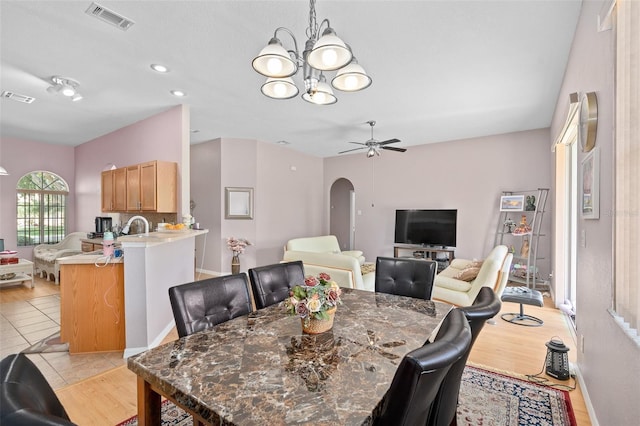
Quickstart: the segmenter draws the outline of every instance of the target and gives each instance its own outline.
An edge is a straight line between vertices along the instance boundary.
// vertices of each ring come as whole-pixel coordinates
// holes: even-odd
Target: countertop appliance
[[[102,237],[103,236],[105,232],[111,232],[112,228],[112,218],[110,217],[96,217],[95,220],[95,232],[96,236]]]

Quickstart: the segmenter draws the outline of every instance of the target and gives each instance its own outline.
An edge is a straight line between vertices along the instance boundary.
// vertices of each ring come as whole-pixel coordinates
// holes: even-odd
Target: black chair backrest
[[[450,368],[441,385],[433,405],[430,424],[437,425],[449,425],[456,416],[459,391],[463,372],[472,347],[478,336],[486,321],[498,314],[501,308],[501,301],[495,293],[490,287],[482,287],[476,298],[471,306],[460,308],[470,325],[472,337],[471,344],[468,349],[458,361]]]
[[[25,355],[21,353],[7,356],[0,363],[0,425],[74,425],[50,385],[35,364]]]
[[[471,334],[469,325],[463,313],[458,309],[452,309],[442,323],[435,341],[410,352],[402,359],[383,402],[380,414],[374,421],[374,425],[426,425],[429,418],[433,402],[439,390],[441,383],[452,364],[460,358],[468,348],[471,342]]]
[[[405,258],[378,257],[376,261],[375,282],[375,291],[385,293],[429,300],[431,297],[434,279],[437,271],[437,262],[428,260],[411,259]]]
[[[252,308],[248,287],[248,281],[245,273],[217,277],[176,286],[169,288],[169,296],[179,337],[183,337],[212,327],[228,320],[250,313]]]
[[[302,261],[286,262],[248,269],[255,303],[257,309],[261,309],[279,302],[285,300],[289,295],[290,290],[296,285],[304,285],[304,269]]]

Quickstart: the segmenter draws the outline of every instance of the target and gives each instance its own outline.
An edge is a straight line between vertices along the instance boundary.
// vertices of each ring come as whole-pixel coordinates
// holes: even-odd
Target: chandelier
[[[268,78],[260,89],[265,96],[276,99],[289,99],[298,95],[299,91],[292,78],[302,66],[305,92],[301,95],[303,99],[314,104],[325,105],[337,103],[337,99],[330,87],[347,92],[359,91],[370,86],[372,81],[353,55],[350,47],[335,34],[328,19],[324,19],[319,27],[316,20],[315,0],[310,0],[309,25],[306,31],[307,40],[304,51],[300,55],[295,35],[286,27],[278,27],[269,42],[252,61],[252,65],[256,72]],[[293,41],[294,49],[288,50],[284,48],[278,36],[279,31],[290,35]],[[325,71],[336,71],[338,72],[331,81],[331,86],[326,82]],[[319,37],[319,31],[326,22],[326,28]]]

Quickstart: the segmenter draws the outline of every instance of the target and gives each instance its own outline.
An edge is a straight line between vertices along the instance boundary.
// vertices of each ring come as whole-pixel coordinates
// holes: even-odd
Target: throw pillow
[[[483,262],[483,260],[473,260],[469,266],[471,267],[475,267],[480,268],[482,266]]]
[[[454,278],[464,281],[468,282],[474,280],[477,276],[479,272],[480,268],[478,267],[469,266],[458,273]]]

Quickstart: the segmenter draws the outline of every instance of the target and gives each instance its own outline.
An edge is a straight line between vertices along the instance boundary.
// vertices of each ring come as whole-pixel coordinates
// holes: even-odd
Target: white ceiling
[[[182,102],[190,105],[193,144],[222,137],[259,139],[267,142],[288,141],[291,148],[324,158],[353,147],[348,141],[364,142],[371,136],[366,120],[376,120],[375,139],[400,138],[399,147],[549,127],[580,10],[581,0],[422,1],[318,1],[316,6],[318,22],[327,17],[340,37],[351,46],[359,62],[373,78],[373,84],[364,91],[353,93],[336,92],[338,103],[326,107],[309,104],[299,97],[285,101],[266,98],[259,90],[265,79],[253,70],[250,63],[280,25],[294,31],[299,47],[304,46],[309,7],[307,1],[100,1],[96,2],[136,22],[128,31],[122,31],[84,13],[92,1],[0,1],[1,28],[1,89],[37,98],[31,105],[4,99],[0,101],[1,136],[75,146],[165,110]],[[77,79],[84,99],[76,103],[46,90],[53,74]],[[162,63],[172,70],[163,76],[150,70],[150,63]],[[172,89],[184,90],[188,95],[181,100],[168,93]],[[293,77],[302,92],[301,76]],[[408,155],[386,151],[381,155]],[[283,42],[288,48],[291,42],[283,37]]]

